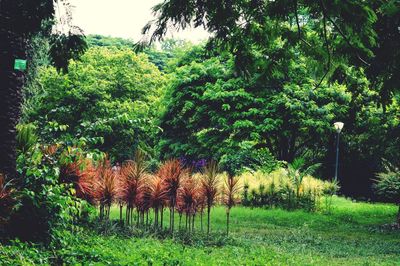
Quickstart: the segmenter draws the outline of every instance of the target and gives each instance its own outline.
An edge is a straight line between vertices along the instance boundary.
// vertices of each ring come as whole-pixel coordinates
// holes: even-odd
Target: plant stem
[[[230,210],[228,210],[227,213],[227,237],[229,234],[229,229],[230,215]]]
[[[209,235],[210,231],[210,213],[211,209],[212,208],[208,207],[207,212],[207,235]]]

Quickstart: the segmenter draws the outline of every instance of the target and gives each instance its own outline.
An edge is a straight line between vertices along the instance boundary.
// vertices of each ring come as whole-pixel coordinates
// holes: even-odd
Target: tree
[[[267,149],[279,160],[291,161],[309,149],[315,158],[326,152],[326,143],[334,120],[344,115],[349,108],[345,105],[350,102],[351,94],[346,87],[337,83],[321,84],[318,90],[314,90],[313,68],[310,67],[307,58],[299,56],[294,60],[289,58],[296,53],[293,51],[282,58],[282,65],[274,67],[272,75],[267,79],[257,76],[251,79],[235,77],[233,62],[229,56],[220,56],[205,60],[201,63],[195,62],[177,69],[166,97],[167,108],[161,119],[162,132],[160,145],[162,154],[166,156],[201,158],[212,158],[218,160],[224,156],[237,155],[246,150],[258,150]],[[251,166],[255,161],[242,158],[243,166]],[[278,53],[283,48],[273,47],[271,51]],[[257,158],[255,154],[249,157]]]
[[[151,64],[143,54],[137,55],[129,49],[103,48],[90,48],[80,61],[71,60],[68,73],[58,73],[54,67],[41,68],[36,83],[37,87],[41,88],[41,92],[31,99],[32,108],[26,114],[27,120],[36,123],[42,128],[41,137],[49,142],[60,141],[70,141],[77,138],[83,139],[92,148],[97,148],[109,154],[113,160],[121,161],[130,158],[137,146],[141,145],[146,149],[153,146],[155,141],[155,136],[158,130],[156,120],[161,107],[159,102],[166,79],[155,66]]]
[[[174,0],[169,0],[154,6],[153,10],[157,19],[150,22],[143,28],[143,32],[150,35],[150,42],[163,38],[169,27],[184,28],[191,26],[204,28],[214,34],[209,43],[209,47],[219,47],[232,52],[235,56],[237,69],[246,74],[250,74],[254,69],[254,63],[258,53],[253,51],[267,47],[270,39],[278,35],[292,45],[300,45],[302,54],[315,54],[317,49],[319,56],[315,57],[320,64],[320,70],[324,72],[320,80],[315,80],[316,88],[335,69],[335,60],[344,60],[355,66],[361,66],[367,69],[368,76],[373,82],[374,89],[380,93],[379,102],[384,105],[391,102],[391,97],[398,89],[398,85],[399,55],[400,35],[398,29],[398,25],[400,17],[400,8],[397,0],[351,1],[331,1],[321,0],[317,1],[295,0],[273,1],[242,1],[238,0],[218,1],[185,2]],[[272,62],[268,54],[262,53],[267,55],[263,61]],[[316,35],[311,31],[317,31]]]
[[[0,155],[0,172],[11,178],[16,178],[16,152],[15,148],[16,144],[16,130],[15,128],[20,116],[20,110],[22,98],[22,89],[25,79],[25,64],[27,57],[31,38],[40,31],[49,29],[55,15],[55,4],[69,5],[66,1],[41,0],[34,1],[22,0],[18,1],[12,0],[2,0],[0,3],[0,39],[2,40],[0,44],[0,62],[2,62],[0,66],[0,123],[3,127],[0,131],[0,150],[2,151]],[[29,67],[32,62],[28,62]],[[46,24],[47,28],[43,29]],[[68,58],[63,59],[68,60]]]

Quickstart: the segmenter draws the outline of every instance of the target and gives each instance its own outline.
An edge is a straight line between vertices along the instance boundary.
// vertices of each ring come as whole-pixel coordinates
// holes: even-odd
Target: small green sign
[[[27,60],[19,59],[15,59],[14,68],[16,70],[18,70],[22,71],[26,70],[27,62]]]

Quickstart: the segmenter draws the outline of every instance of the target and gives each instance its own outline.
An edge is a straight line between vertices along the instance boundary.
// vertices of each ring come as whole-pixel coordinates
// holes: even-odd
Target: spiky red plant
[[[94,193],[94,197],[100,205],[100,217],[102,218],[104,217],[108,219],[109,218],[110,210],[112,204],[116,198],[117,192],[117,177],[115,173],[112,169],[110,163],[107,159],[102,160],[96,167],[93,173],[94,175],[94,183],[95,181],[94,189],[95,189]]]
[[[159,221],[159,212],[163,207],[166,203],[167,199],[166,191],[164,186],[163,181],[160,177],[155,176],[151,179],[149,188],[150,192],[150,199],[151,207],[154,209],[155,219],[154,223],[155,227],[158,227]]]
[[[87,160],[86,159],[84,168],[78,172],[79,178],[75,185],[76,195],[77,197],[85,200],[89,203],[93,205],[97,205],[96,198],[96,192],[98,183],[95,178],[96,170],[91,160]]]
[[[65,162],[61,164],[60,169],[60,174],[59,176],[60,182],[73,184],[76,192],[76,197],[83,199],[87,201],[93,205],[95,205],[95,192],[97,183],[95,177],[96,173],[96,169],[93,165],[93,162],[88,159],[82,158],[78,160],[73,162]]]
[[[1,224],[6,221],[11,209],[12,209],[13,204],[13,200],[12,195],[13,191],[10,186],[11,185],[11,181],[6,181],[4,174],[0,174],[0,224]]]
[[[70,162],[61,164],[59,178],[61,183],[77,183],[80,177],[81,173],[81,163],[80,161],[76,161],[74,162]]]
[[[229,230],[230,214],[231,208],[240,202],[240,200],[239,196],[241,187],[240,188],[239,178],[237,177],[231,176],[229,174],[227,178],[226,178],[223,190],[222,198],[224,203],[226,207],[227,223],[227,235],[229,234]]]
[[[144,224],[144,217],[146,213],[146,225],[148,225],[148,213],[151,207],[151,190],[149,185],[148,182],[144,182],[144,184],[140,189],[137,198],[136,202],[136,206],[137,210],[140,215],[140,221],[143,226]],[[138,221],[138,226],[139,224],[139,219]]]
[[[175,160],[170,160],[161,165],[157,173],[157,174],[163,181],[170,209],[170,229],[172,233],[174,230],[174,211],[176,206],[176,202],[178,191],[181,185],[182,180],[187,176],[188,170],[184,168],[181,164],[179,160],[173,159]]]
[[[118,197],[120,201],[124,203],[127,207],[126,212],[126,220],[127,224],[130,224],[133,218],[133,209],[136,205],[140,192],[145,183],[146,176],[148,175],[146,172],[147,167],[144,160],[144,155],[139,149],[135,154],[134,160],[125,162],[122,167],[120,173],[120,177]]]
[[[197,203],[198,197],[198,193],[199,191],[196,180],[192,177],[188,178],[186,178],[179,189],[178,194],[178,205],[183,207],[183,209],[186,215],[186,221],[187,221],[186,225],[189,225],[189,231],[194,229],[193,227],[194,221],[194,217],[196,213],[198,205]]]
[[[178,213],[179,217],[179,230],[181,229],[181,225],[182,217],[185,211],[185,207],[183,202],[179,200],[177,200],[176,206],[175,208]]]
[[[196,208],[198,213],[200,213],[200,221],[201,231],[203,231],[203,218],[204,210],[206,206],[206,199],[205,195],[201,192],[201,186],[199,186],[198,189],[196,204],[197,204]]]
[[[207,206],[207,235],[210,231],[210,215],[211,209],[215,203],[218,192],[219,181],[218,179],[219,169],[218,165],[215,161],[211,161],[204,167],[202,176],[201,180],[200,193],[205,201],[205,205]]]

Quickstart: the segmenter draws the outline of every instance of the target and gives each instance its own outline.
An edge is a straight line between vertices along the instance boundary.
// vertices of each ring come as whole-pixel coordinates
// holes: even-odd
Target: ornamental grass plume
[[[211,209],[215,203],[218,193],[218,189],[219,183],[218,176],[219,168],[217,162],[211,161],[203,168],[200,187],[200,194],[204,200],[205,204],[207,207],[207,234],[211,233],[210,232],[210,215]]]
[[[179,160],[175,159],[174,160],[170,160],[163,163],[158,170],[157,175],[163,180],[163,184],[165,188],[167,199],[168,197],[168,203],[170,210],[170,231],[173,232],[174,230],[174,218],[175,210],[177,202],[176,202],[179,189],[184,178],[186,178],[188,174],[188,170],[182,166]]]

